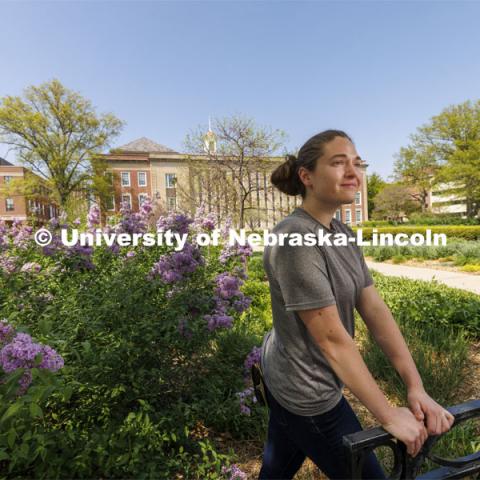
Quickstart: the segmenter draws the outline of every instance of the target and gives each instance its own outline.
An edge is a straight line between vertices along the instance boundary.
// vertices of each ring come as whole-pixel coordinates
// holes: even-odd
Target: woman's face
[[[317,161],[315,170],[311,172],[304,168],[300,168],[298,174],[305,184],[307,192],[307,196],[312,195],[321,202],[330,204],[334,206],[353,202],[355,198],[355,193],[360,190],[362,179],[362,161],[357,152],[354,145],[347,139],[343,137],[335,137],[333,140],[324,145],[324,154]]]

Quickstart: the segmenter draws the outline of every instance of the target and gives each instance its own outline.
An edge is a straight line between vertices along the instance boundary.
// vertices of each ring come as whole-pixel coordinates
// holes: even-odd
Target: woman
[[[273,320],[273,329],[265,335],[262,346],[261,364],[266,385],[266,394],[270,409],[268,433],[259,479],[292,479],[307,456],[331,479],[347,478],[348,474],[342,446],[342,436],[363,429],[342,391],[345,384],[376,418],[383,428],[406,444],[408,454],[416,456],[428,435],[437,435],[449,430],[454,420],[453,416],[426,393],[410,353],[395,321],[376,289],[359,247],[350,241],[346,245],[316,246],[282,244],[265,247],[263,260],[270,286]],[[353,230],[333,217],[342,204],[351,204],[361,187],[363,163],[350,137],[344,131],[328,130],[311,137],[300,149],[297,157],[291,156],[271,174],[271,182],[281,191],[289,195],[302,195],[302,204],[275,226],[272,232],[289,234],[296,233],[331,234],[330,242],[338,232],[354,238]],[[366,325],[405,383],[408,390],[408,408],[391,406],[368,370],[354,342],[354,307],[358,311]],[[374,453],[370,452],[364,464],[362,478],[386,478]]]

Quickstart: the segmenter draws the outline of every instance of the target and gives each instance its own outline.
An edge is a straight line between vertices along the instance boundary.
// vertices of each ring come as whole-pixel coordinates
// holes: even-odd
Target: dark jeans
[[[268,436],[264,451],[262,467],[258,479],[292,479],[303,463],[306,457],[310,458],[329,479],[348,479],[347,463],[342,444],[343,435],[360,431],[362,427],[355,413],[347,400],[343,395],[337,405],[325,413],[314,416],[302,416],[294,414],[280,405],[266,387],[266,393],[269,406],[269,413]],[[364,462],[362,473],[362,479],[383,479],[387,478],[374,452],[370,452]]]

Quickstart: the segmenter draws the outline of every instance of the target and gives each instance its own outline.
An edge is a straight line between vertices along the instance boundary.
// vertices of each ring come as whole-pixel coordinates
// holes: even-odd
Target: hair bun
[[[293,166],[294,165],[297,163],[297,157],[295,155],[289,154],[287,155],[286,156],[286,160],[288,164]]]
[[[301,192],[300,187],[300,181],[296,172],[298,163],[296,155],[288,154],[285,157],[285,161],[276,168],[270,177],[272,184],[276,186],[281,191],[289,195],[297,195]]]

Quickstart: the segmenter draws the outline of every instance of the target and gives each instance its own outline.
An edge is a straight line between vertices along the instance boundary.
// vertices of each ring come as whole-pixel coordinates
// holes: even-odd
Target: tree
[[[373,210],[375,206],[375,198],[378,193],[383,189],[386,184],[386,182],[382,179],[380,175],[376,173],[371,173],[373,174],[367,176],[367,186],[368,208],[368,218],[370,218],[372,214]]]
[[[411,146],[401,148],[396,160],[394,167],[394,175],[396,180],[403,185],[413,187],[416,191],[413,197],[419,204],[421,211],[424,212],[428,209],[428,196],[434,181],[435,174],[438,170],[439,166],[436,158],[432,151],[432,147],[426,145],[417,138]]]
[[[271,188],[268,181],[267,186],[259,180],[259,176],[271,174],[273,164],[271,158],[280,150],[286,137],[283,131],[260,126],[251,118],[236,115],[213,120],[213,131],[200,126],[187,135],[184,143],[186,150],[192,153],[189,164],[191,185],[189,191],[184,190],[182,194],[188,196],[193,207],[198,206],[199,199],[195,188],[203,190],[210,208],[215,208],[220,218],[231,217],[234,225],[244,228],[246,223],[253,229],[257,210],[254,205],[256,196],[264,193]],[[203,155],[203,161],[194,156]]]
[[[432,184],[445,183],[452,183],[458,186],[457,194],[465,199],[467,206],[467,217],[471,218],[479,214],[480,202],[480,100],[474,103],[470,101],[447,107],[438,115],[432,117],[429,123],[418,128],[416,134],[411,136],[412,144],[407,150],[407,154],[410,158],[405,168],[400,164],[399,173],[405,172],[404,178],[408,179],[409,165],[420,166],[417,170],[421,170],[426,174],[429,164],[432,168]],[[410,184],[415,183],[411,176]]]
[[[0,101],[0,140],[9,145],[15,151],[20,162],[44,180],[53,193],[55,199],[63,210],[67,208],[73,192],[91,191],[95,194],[104,195],[106,187],[104,180],[105,165],[97,157],[121,131],[123,122],[110,113],[97,115],[90,101],[63,86],[58,80],[54,79],[39,86],[29,86],[24,91],[23,98],[16,96],[5,96]],[[30,182],[39,182],[36,176],[30,176]],[[25,188],[34,189],[34,184]]]
[[[372,217],[376,219],[403,221],[403,217],[419,210],[419,205],[415,200],[415,196],[418,193],[413,188],[397,183],[387,184],[375,198],[375,208]]]

